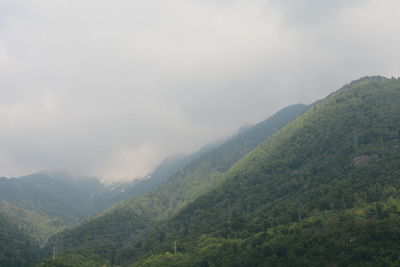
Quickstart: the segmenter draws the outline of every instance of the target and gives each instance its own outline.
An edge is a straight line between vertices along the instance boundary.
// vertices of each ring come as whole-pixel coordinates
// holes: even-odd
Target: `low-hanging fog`
[[[41,170],[66,170],[77,173],[112,178],[138,177],[146,174],[167,155],[192,152],[205,144],[232,134],[243,124],[258,122],[286,105],[300,102],[309,103],[328,94],[351,80],[367,75],[399,76],[400,72],[400,2],[396,0],[343,0],[331,1],[309,0],[159,0],[140,1],[71,0],[1,0],[0,8],[0,176],[18,176]]]

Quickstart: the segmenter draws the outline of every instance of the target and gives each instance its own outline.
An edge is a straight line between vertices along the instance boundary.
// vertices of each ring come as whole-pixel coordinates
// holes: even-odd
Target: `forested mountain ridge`
[[[400,184],[400,80],[377,77],[367,77],[351,83],[327,97],[248,154],[225,173],[225,182],[216,189],[203,195],[187,206],[176,216],[138,242],[121,251],[127,262],[154,255],[135,264],[138,266],[303,266],[317,265],[347,266],[352,264],[359,266],[382,264],[399,264],[400,218],[399,214]],[[178,255],[155,253],[172,252],[173,243],[177,242]]]
[[[98,178],[72,176],[66,172],[53,172],[47,173],[43,172],[16,178],[10,178],[0,177],[0,215],[28,239],[38,246],[43,247],[51,236],[66,228],[81,222],[87,216],[94,216],[98,212],[114,204],[122,199],[147,193],[162,183],[174,173],[180,170],[186,163],[213,148],[213,146],[209,146],[192,155],[188,156],[173,156],[166,159],[148,176],[138,181],[131,181],[115,184],[102,184]],[[18,264],[29,258],[30,266],[32,263],[30,254],[24,259],[24,254],[20,252]],[[132,213],[128,220],[131,221]]]
[[[50,216],[56,216],[61,218],[68,222],[77,222],[81,216],[87,215],[89,211],[93,210],[93,200],[96,194],[98,194],[104,189],[98,180],[94,178],[71,178],[64,174],[55,175],[44,173],[37,173],[19,178],[13,178],[9,179],[5,178],[0,178],[0,199],[4,200],[30,210],[36,210],[44,213]]]
[[[120,200],[128,198],[136,197],[151,192],[164,183],[173,175],[181,171],[188,164],[193,160],[194,160],[210,150],[211,150],[217,145],[210,145],[203,148],[199,151],[195,153],[188,155],[177,155],[169,156],[162,161],[149,175],[149,177],[142,179],[132,186],[126,189],[125,192],[118,196]]]
[[[197,177],[210,185],[210,174],[217,173],[218,182],[191,200],[191,192],[181,196],[177,177],[184,174],[190,163],[155,191],[145,196],[121,202],[99,217],[88,220],[80,226],[64,233],[70,240],[64,239],[66,247],[65,254],[54,261],[47,259],[41,262],[38,266],[97,266],[105,265],[142,266],[386,266],[398,266],[400,262],[400,80],[376,76],[363,78],[350,83],[312,106],[304,113],[278,131],[259,145],[219,172],[213,167],[214,157],[207,165],[198,164],[194,169]],[[167,192],[174,192],[180,198],[176,201],[161,194],[151,197],[163,188]],[[186,202],[180,207],[170,204],[185,200],[183,196],[187,196]],[[182,180],[187,189],[197,187]],[[179,207],[171,213],[166,209]],[[175,186],[175,191],[167,191]]]
[[[22,230],[17,226],[7,219],[7,218],[0,214],[0,266],[15,267],[28,267],[33,265],[35,261],[39,258],[39,248],[37,243],[31,238]]]
[[[201,195],[217,186],[223,179],[222,173],[243,156],[310,107],[303,105],[292,105],[278,112],[269,118],[243,131],[217,146],[209,148],[195,157],[183,168],[172,176],[156,190],[144,196],[123,201],[111,208],[102,215],[88,220],[79,226],[63,233],[65,247],[74,250],[81,250],[101,254],[112,261],[117,262],[116,248],[120,247],[122,243],[142,235],[145,225],[150,226],[173,216],[183,207]],[[102,239],[111,236],[114,242],[111,246],[100,242],[85,249],[85,244],[94,243],[96,239]],[[78,244],[73,248],[68,244]]]
[[[50,235],[54,234],[65,227],[79,223],[83,219],[112,205],[125,198],[146,193],[160,183],[167,178],[185,162],[185,158],[171,158],[157,167],[150,178],[138,182],[134,181],[129,183],[122,184],[112,187],[102,184],[99,179],[88,177],[76,177],[64,172],[38,173],[16,178],[0,177],[0,213],[16,224],[37,241],[40,245],[44,245]]]
[[[49,237],[64,228],[68,224],[61,218],[56,216],[54,217],[49,216],[41,211],[25,209],[20,207],[16,205],[0,199],[0,214],[7,218],[11,222],[16,224],[22,230],[28,235],[32,238],[41,246],[45,245]]]
[[[97,210],[95,202],[95,195],[105,192],[104,188],[97,179],[85,179],[71,178],[64,174],[51,175],[46,173],[38,173],[18,178],[0,178],[0,214],[2,214],[15,223],[40,244],[44,245],[49,236],[63,229],[65,226],[77,223],[84,217]]]
[[[223,180],[223,173],[250,151],[267,139],[295,118],[307,110],[309,106],[301,104],[285,107],[269,118],[249,128],[239,132],[234,136],[223,143],[189,162],[183,169],[173,175],[162,185],[156,190],[140,198],[133,198],[123,205],[135,207],[137,205],[141,206],[145,205],[144,209],[152,212],[151,216],[159,220],[170,218],[176,214],[179,210],[202,194],[218,186]]]

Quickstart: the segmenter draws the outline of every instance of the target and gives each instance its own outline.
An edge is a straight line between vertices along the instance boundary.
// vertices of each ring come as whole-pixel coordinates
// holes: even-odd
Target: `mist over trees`
[[[1,0],[0,5],[0,266],[36,267],[237,266],[400,266],[400,77],[400,52],[400,2],[395,0],[346,0],[326,1],[308,0],[162,1],[49,0],[33,1]]]

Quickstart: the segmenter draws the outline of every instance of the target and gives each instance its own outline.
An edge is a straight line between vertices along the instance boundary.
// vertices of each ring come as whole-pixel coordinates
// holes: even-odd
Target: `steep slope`
[[[180,266],[184,267],[191,266],[399,266],[400,262],[399,252],[400,248],[399,242],[400,236],[400,200],[390,199],[386,201],[376,202],[362,208],[325,212],[305,219],[299,222],[272,227],[268,230],[251,235],[245,239],[202,236],[195,241],[189,250],[183,252],[178,246],[178,254],[172,254],[172,249],[162,254],[154,255],[128,266]]]
[[[5,200],[22,208],[41,212],[53,217],[54,216],[59,217],[68,222],[77,222],[82,217],[86,215],[92,211],[92,200],[96,194],[104,190],[100,182],[96,179],[84,178],[80,179],[71,177],[65,177],[65,175],[52,175],[44,173],[38,173],[18,178],[7,179],[5,178],[0,178],[0,199]]]
[[[124,198],[130,196],[130,192],[121,192],[105,186],[96,178],[80,177],[75,177],[63,172],[55,172],[53,173],[38,173],[22,177],[9,179],[5,178],[0,178],[0,213],[11,219],[42,245],[46,242],[49,236],[59,231],[65,227],[79,222],[85,217],[109,207]],[[127,188],[130,189],[134,188],[135,184]],[[139,189],[134,192],[139,195]]]
[[[75,248],[93,253],[97,253],[106,256],[113,262],[119,262],[119,255],[114,253],[120,246],[122,241],[131,242],[143,234],[143,222],[151,226],[172,216],[189,203],[204,193],[214,188],[223,181],[222,173],[225,171],[244,155],[306,110],[309,106],[303,105],[293,105],[282,110],[270,118],[246,130],[239,133],[225,142],[193,159],[189,164],[175,174],[156,190],[144,196],[124,201],[110,209],[102,215],[94,218],[75,228],[64,232],[63,240],[66,248],[76,244]],[[96,238],[102,240],[111,236],[115,242],[95,242]],[[104,253],[103,246],[107,246],[108,253]]]
[[[34,241],[30,238],[14,224],[9,220],[0,214],[0,266],[15,267],[19,267],[30,266],[34,263],[38,256],[39,251],[37,246]]]
[[[65,221],[58,217],[50,217],[44,213],[39,211],[23,209],[4,200],[0,200],[0,213],[18,225],[18,227],[35,240],[40,246],[44,246],[50,236],[56,233],[66,226]]]
[[[179,172],[190,162],[195,159],[199,157],[204,153],[205,153],[212,148],[206,147],[198,152],[187,156],[183,155],[177,155],[168,157],[162,161],[160,165],[155,168],[148,178],[140,180],[132,186],[126,189],[122,194],[118,195],[119,200],[130,198],[146,194],[154,190],[162,184],[166,182],[171,176]]]
[[[95,179],[74,180],[68,179],[62,175],[56,176],[43,173],[38,173],[18,178],[0,178],[0,213],[13,220],[19,227],[36,240],[42,247],[46,242],[49,236],[61,230],[67,225],[75,224],[81,220],[84,216],[89,214],[93,211],[92,207],[93,195],[102,190],[101,184]]]
[[[160,260],[170,260],[171,266],[276,266],[343,265],[356,264],[360,266],[385,262],[395,265],[399,263],[400,219],[399,213],[400,193],[400,80],[377,77],[367,77],[351,83],[331,95],[309,110],[243,158],[225,174],[224,183],[216,189],[203,195],[190,204],[176,216],[138,242],[120,252],[126,262],[164,251],[171,251],[175,241],[181,254],[176,257],[168,253],[143,260],[137,266],[159,266]]]
[[[132,207],[140,207],[147,210],[148,215],[156,218],[160,220],[168,218],[174,215],[183,207],[204,193],[218,186],[223,180],[222,174],[247,153],[261,143],[298,116],[308,109],[308,106],[299,104],[290,106],[283,109],[264,121],[239,133],[217,147],[203,154],[199,157],[194,159],[179,172],[174,175],[164,184],[155,191],[140,198],[134,198],[129,201],[125,205]]]

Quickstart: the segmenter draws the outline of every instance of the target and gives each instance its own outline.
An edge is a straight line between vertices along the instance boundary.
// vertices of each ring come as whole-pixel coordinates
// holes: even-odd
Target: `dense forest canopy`
[[[226,182],[214,190],[198,198],[175,217],[147,236],[145,240],[128,247],[125,251],[127,257],[138,258],[152,256],[139,262],[138,266],[161,266],[161,262],[170,259],[176,266],[205,265],[226,266],[291,265],[298,266],[319,265],[355,265],[398,264],[399,225],[400,153],[400,81],[395,79],[385,79],[381,77],[368,77],[351,83],[320,102],[243,158],[226,173]],[[168,253],[154,256],[154,251],[171,252],[171,244],[177,240],[180,257],[172,257]]]
[[[31,179],[50,181],[45,189],[38,187],[22,198],[9,192],[30,188],[25,183],[26,178],[17,181],[1,180],[12,191],[2,194],[0,221],[0,263],[6,266],[40,266],[293,266],[395,266],[400,264],[400,127],[400,80],[373,76],[354,81],[312,105],[295,105],[287,107],[264,121],[241,130],[235,135],[217,144],[208,146],[191,156],[168,158],[147,178],[119,192],[131,192],[106,199],[112,203],[122,196],[127,197],[100,213],[88,217],[75,226],[66,227],[67,216],[77,216],[90,206],[71,207],[65,205],[65,212],[57,208],[70,193],[83,196],[64,180],[53,180],[47,176],[38,174]],[[55,200],[40,202],[38,196]],[[89,189],[97,188],[87,180],[86,185]],[[75,196],[77,203],[83,200]],[[62,188],[67,191],[58,195]]]
[[[154,191],[142,196],[125,200],[96,217],[87,220],[77,227],[65,231],[53,240],[57,240],[62,237],[66,251],[100,255],[109,262],[118,263],[121,257],[117,251],[121,246],[145,235],[145,232],[174,216],[186,205],[205,193],[222,183],[224,178],[223,173],[242,157],[299,115],[309,108],[305,105],[293,105],[283,109],[267,119],[253,126],[239,132],[222,143],[207,147],[188,157],[187,163],[183,168],[179,169]]]

